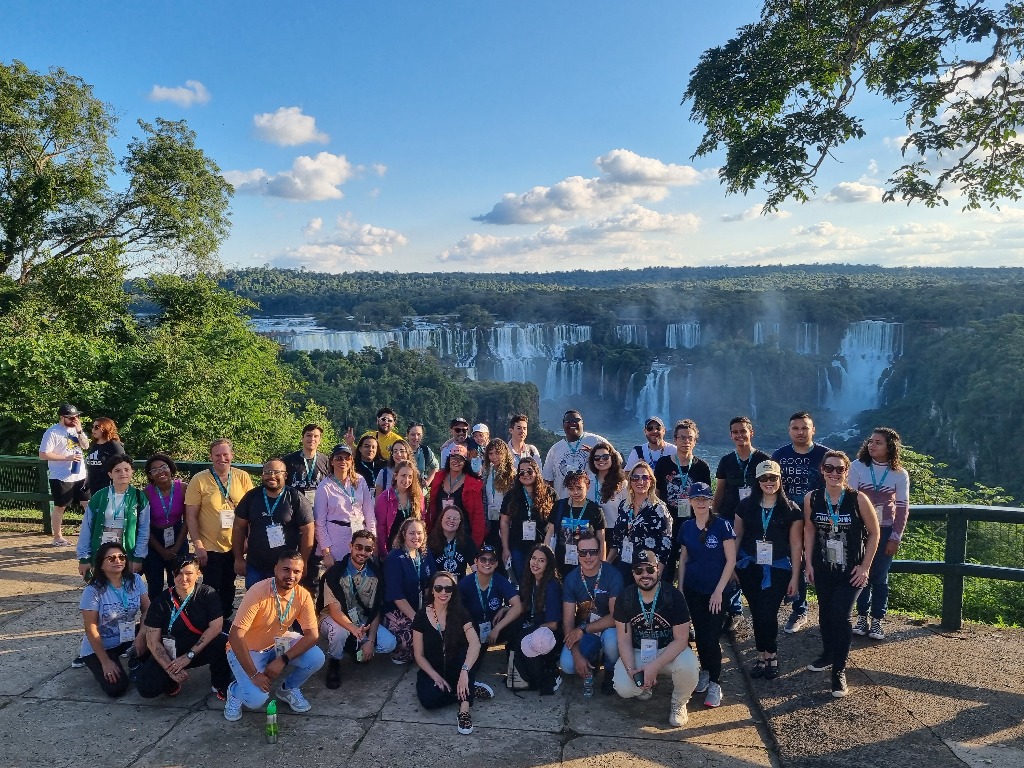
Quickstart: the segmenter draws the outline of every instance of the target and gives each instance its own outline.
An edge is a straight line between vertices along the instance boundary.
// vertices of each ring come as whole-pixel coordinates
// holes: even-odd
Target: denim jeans
[[[270,699],[270,694],[262,690],[252,682],[235,655],[233,650],[229,646],[227,654],[228,662],[236,680],[229,687],[229,695],[241,700],[246,707],[253,709],[261,708]],[[318,646],[314,645],[298,657],[291,658],[285,671],[290,670],[290,674],[284,677],[282,687],[289,689],[300,688],[325,662],[324,653]],[[262,651],[250,651],[250,657],[258,672],[262,672],[277,656],[273,647]]]
[[[344,657],[345,647],[351,637],[351,633],[336,622],[329,616],[325,616],[320,623],[320,634],[327,639],[328,655],[334,659],[340,659]],[[389,654],[394,651],[397,646],[397,638],[388,630],[384,626],[378,625],[374,650],[376,654]]]
[[[891,526],[881,528],[879,546],[871,566],[868,583],[858,596],[857,603],[857,615],[866,615],[870,612],[872,619],[882,620],[886,615],[889,590],[888,582],[890,569],[895,556],[885,555],[885,546],[889,540],[892,530]]]
[[[605,670],[612,670],[619,657],[617,633],[615,627],[610,627],[602,631],[600,635],[586,634],[581,637],[578,643],[580,652],[596,667],[600,662],[600,658],[603,654]],[[576,673],[574,658],[570,649],[563,646],[560,657],[559,666],[566,675],[572,675]]]

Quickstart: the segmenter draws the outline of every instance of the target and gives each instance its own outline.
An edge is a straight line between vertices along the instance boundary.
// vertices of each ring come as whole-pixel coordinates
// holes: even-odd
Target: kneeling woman
[[[129,684],[129,679],[118,659],[132,647],[140,658],[145,654],[145,637],[136,632],[140,610],[144,616],[149,608],[149,598],[141,577],[127,569],[127,553],[119,542],[105,542],[98,547],[94,560],[92,577],[85,589],[80,604],[85,632],[80,651],[82,659],[108,696],[118,697],[124,694]]]
[[[231,676],[226,654],[227,635],[223,631],[223,614],[218,592],[208,585],[197,585],[201,572],[194,555],[188,554],[177,558],[172,567],[173,586],[155,597],[145,619],[146,642],[151,656],[136,673],[135,682],[140,695],[146,699],[165,694],[175,697],[189,676],[189,670],[209,664],[213,691],[224,701]]]
[[[462,604],[455,575],[445,571],[439,571],[432,576],[426,606],[416,614],[413,624],[413,654],[419,669],[416,684],[417,697],[425,709],[434,709],[454,703],[459,704],[458,729],[459,734],[470,734],[473,730],[470,708],[473,701],[474,683],[472,668],[476,662],[480,652],[479,638],[470,616]]]

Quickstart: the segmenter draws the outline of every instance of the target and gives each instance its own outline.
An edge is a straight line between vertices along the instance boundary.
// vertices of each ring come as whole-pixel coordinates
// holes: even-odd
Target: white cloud
[[[386,174],[387,170],[387,165],[379,163],[375,163],[370,166],[372,170],[377,176],[382,177]]]
[[[301,107],[282,107],[272,113],[254,114],[253,121],[257,137],[262,140],[284,146],[292,146],[308,143],[326,143],[330,140],[328,135],[317,130],[315,117],[303,114]]]
[[[823,199],[827,203],[836,203],[882,202],[883,189],[875,185],[858,182],[843,182],[835,186]]]
[[[315,157],[303,156],[296,158],[290,170],[271,175],[261,169],[246,171],[229,171],[224,173],[224,178],[235,187],[237,193],[264,195],[304,201],[339,199],[344,196],[339,187],[353,175],[352,166],[344,155],[335,155],[328,152],[320,152]]]
[[[753,220],[758,219],[779,220],[791,217],[791,212],[783,210],[777,210],[764,214],[762,204],[757,204],[741,212],[734,214],[725,214],[721,215],[720,220],[727,223]]]
[[[336,272],[358,269],[379,269],[386,268],[383,260],[408,243],[407,238],[398,231],[368,224],[360,224],[349,216],[338,216],[334,233],[328,237],[290,249],[270,260],[272,266],[282,268],[305,268],[317,271]],[[323,223],[321,219],[314,219],[311,223],[319,222],[318,232]]]
[[[322,230],[323,224],[323,219],[320,217],[312,218],[303,229],[303,234],[308,237],[318,233]]]
[[[604,173],[608,182],[644,186],[651,185],[666,186],[695,185],[704,179],[705,175],[691,167],[664,163],[654,158],[644,157],[625,149],[616,149],[595,160],[596,164]]]
[[[151,90],[148,97],[152,101],[168,101],[187,108],[195,104],[204,104],[210,101],[211,97],[208,90],[199,80],[187,80],[184,86],[169,87],[154,85]]]

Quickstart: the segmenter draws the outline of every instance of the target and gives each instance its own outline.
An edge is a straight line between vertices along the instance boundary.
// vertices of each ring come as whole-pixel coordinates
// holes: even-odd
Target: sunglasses
[[[112,554],[104,557],[105,561],[110,562],[126,562],[127,558],[125,554]]]
[[[368,545],[352,544],[350,548],[354,551],[365,552],[374,552],[374,545]]]
[[[577,550],[579,555],[585,557],[589,557],[598,555],[600,549],[596,548],[589,548],[587,549],[581,548]]]
[[[779,481],[781,477],[772,475],[770,476],[764,476],[757,479],[761,483],[774,483]]]
[[[646,565],[642,565],[640,566],[636,566],[632,568],[633,575],[652,575],[656,574],[657,570],[656,566]]]
[[[582,419],[576,418],[574,419],[563,419],[563,424],[583,424]]]
[[[334,461],[352,461],[353,459],[352,455],[347,453],[341,453],[334,456]]]
[[[457,433],[468,433],[468,428],[462,427],[455,427],[457,428],[453,428],[453,431]]]
[[[464,456],[456,454],[449,456],[449,461],[465,462],[466,460]]]
[[[658,425],[656,424],[652,424],[645,427],[645,431],[656,431],[662,428]]]
[[[612,459],[610,453],[604,453],[602,454],[594,454],[592,459],[596,462],[603,461]]]
[[[438,594],[445,593],[452,594],[456,588],[452,585],[447,586],[439,584],[435,584],[433,587],[433,591]]]
[[[480,564],[489,565],[497,564],[497,559],[492,557],[478,557],[477,560]]]
[[[846,472],[846,467],[842,465],[838,465],[824,464],[822,467],[822,472],[830,474],[842,474]]]
[[[637,483],[648,483],[652,480],[649,475],[643,474],[645,475],[631,475],[630,478],[631,481]]]
[[[536,476],[536,471],[532,469],[519,470],[518,475],[519,477],[532,476]]]

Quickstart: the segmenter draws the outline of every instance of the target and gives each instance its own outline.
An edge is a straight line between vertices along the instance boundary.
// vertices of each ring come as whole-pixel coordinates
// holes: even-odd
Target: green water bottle
[[[271,700],[267,707],[266,716],[265,736],[267,744],[276,744],[278,739],[277,707],[276,700]]]

